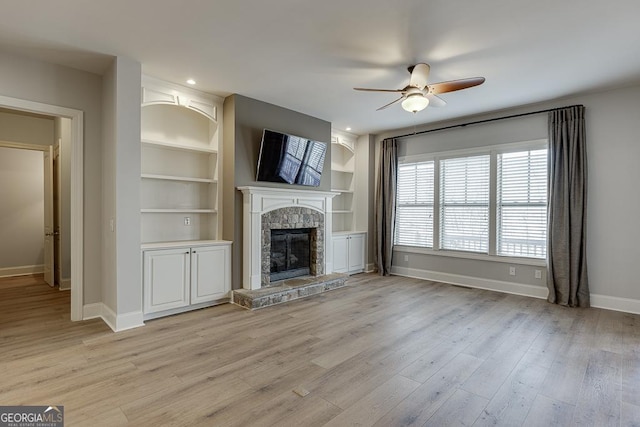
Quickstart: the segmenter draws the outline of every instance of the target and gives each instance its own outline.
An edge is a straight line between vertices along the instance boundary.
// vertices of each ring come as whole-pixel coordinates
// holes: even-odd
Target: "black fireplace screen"
[[[311,248],[311,228],[305,229],[271,229],[270,274],[270,281],[272,282],[310,274]]]

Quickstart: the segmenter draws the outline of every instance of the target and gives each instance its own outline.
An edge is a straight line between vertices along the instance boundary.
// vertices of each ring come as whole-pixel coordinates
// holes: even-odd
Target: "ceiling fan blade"
[[[363,91],[383,92],[390,92],[399,93],[404,91],[404,89],[382,89],[362,88],[354,88],[354,90]]]
[[[429,106],[438,108],[439,107],[443,107],[447,105],[446,101],[434,94],[428,94],[424,96],[428,99],[429,99]]]
[[[475,77],[473,78],[469,78],[437,83],[428,85],[430,94],[438,94],[456,91],[468,88],[479,85],[485,82],[485,77]]]
[[[419,63],[414,66],[409,68],[411,75],[410,82],[410,86],[422,89],[427,86],[427,80],[430,70],[430,65],[423,63]]]
[[[387,108],[401,101],[406,98],[403,96],[399,98],[377,109],[376,111],[379,111]]]

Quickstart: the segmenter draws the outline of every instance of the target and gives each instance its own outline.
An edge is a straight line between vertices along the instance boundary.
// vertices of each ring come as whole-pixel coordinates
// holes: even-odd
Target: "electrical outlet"
[[[404,261],[407,262],[408,262],[409,258],[408,255],[404,255]]]
[[[514,276],[516,275],[516,267],[514,266],[510,266],[509,269],[509,275]]]
[[[542,278],[542,274],[541,270],[536,269],[534,273],[535,280],[536,279],[540,279]]]
[[[191,218],[189,217],[184,217],[184,225],[186,226],[190,226],[191,224]]]

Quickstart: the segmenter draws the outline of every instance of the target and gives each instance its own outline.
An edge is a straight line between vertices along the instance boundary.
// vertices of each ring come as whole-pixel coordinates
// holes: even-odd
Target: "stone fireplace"
[[[294,270],[297,263],[290,253],[277,250],[275,256],[272,253],[272,235],[286,234],[286,230],[308,230],[309,259],[308,264],[306,275],[319,276],[331,273],[333,269],[330,240],[331,220],[332,198],[336,193],[307,190],[273,188],[269,187],[239,187],[243,194],[243,288],[254,290],[272,286],[272,282],[286,278],[278,275],[272,280],[272,268],[278,270],[281,266],[294,264]]]

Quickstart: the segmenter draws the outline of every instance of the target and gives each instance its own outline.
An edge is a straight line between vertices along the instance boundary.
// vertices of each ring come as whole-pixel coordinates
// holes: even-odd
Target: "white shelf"
[[[339,166],[335,164],[332,164],[332,172],[336,172],[353,174],[354,172],[354,170],[345,168],[346,167]]]
[[[205,214],[214,214],[218,212],[213,209],[192,209],[186,208],[188,209],[141,209],[141,213],[184,213]]]
[[[345,193],[354,193],[354,191],[349,189],[331,189],[332,192]]]
[[[141,178],[146,179],[166,180],[173,181],[184,181],[188,182],[209,183],[217,183],[217,180],[206,178],[198,178],[181,176],[177,176],[154,174],[141,174]]]
[[[154,146],[158,146],[169,149],[186,151],[206,153],[209,154],[217,154],[218,151],[214,149],[201,147],[190,146],[182,145],[164,141],[158,141],[143,139],[140,141],[144,144]]]

